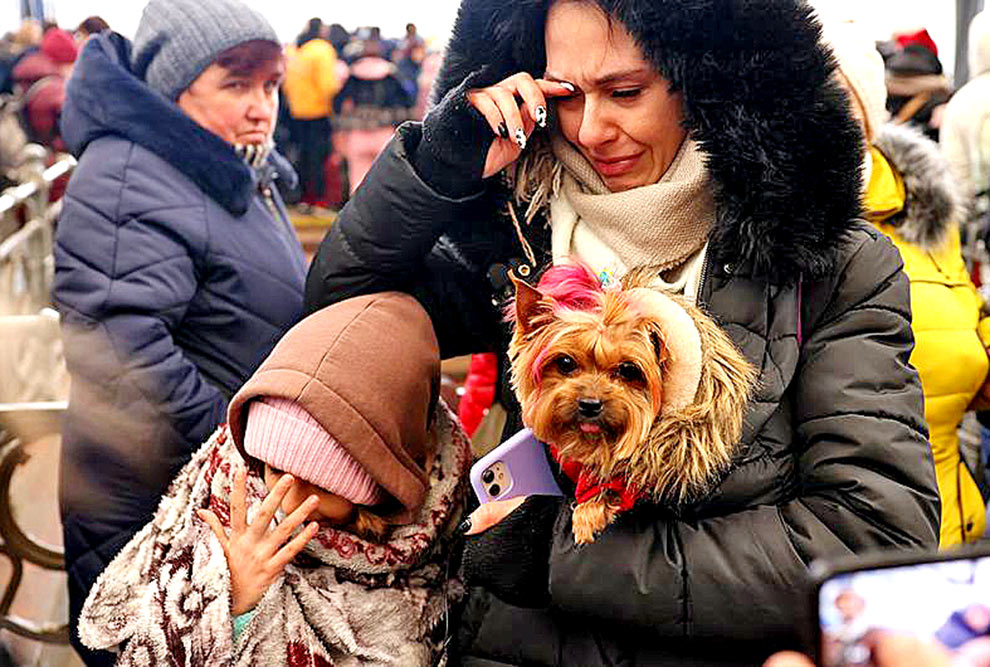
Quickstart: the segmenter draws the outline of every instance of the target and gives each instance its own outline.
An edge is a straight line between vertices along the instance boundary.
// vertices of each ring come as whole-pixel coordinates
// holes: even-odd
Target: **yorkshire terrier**
[[[648,288],[651,277],[646,271],[633,271],[620,281],[596,276],[587,266],[577,263],[548,268],[535,288],[515,278],[515,298],[506,313],[515,326],[509,349],[513,387],[523,410],[523,421],[548,445],[564,473],[577,484],[572,523],[575,543],[586,544],[640,499],[681,506],[710,492],[728,469],[742,428],[745,407],[756,377],[756,371],[712,320],[681,297]]]

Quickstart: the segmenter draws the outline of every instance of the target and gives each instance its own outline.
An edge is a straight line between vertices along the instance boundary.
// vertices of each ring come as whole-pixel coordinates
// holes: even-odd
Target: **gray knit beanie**
[[[151,0],[145,8],[134,39],[131,64],[133,72],[153,89],[173,101],[224,51],[248,41],[263,40],[281,44],[274,30],[259,13],[237,0]]]

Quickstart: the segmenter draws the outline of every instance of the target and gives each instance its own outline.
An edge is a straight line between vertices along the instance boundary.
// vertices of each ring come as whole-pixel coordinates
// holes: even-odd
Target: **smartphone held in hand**
[[[545,446],[534,435],[528,427],[517,433],[484,456],[471,467],[470,478],[475,493],[481,503],[497,500],[505,500],[526,495],[563,495],[553,476]]]
[[[902,554],[881,554],[814,564],[816,628],[818,653],[816,664],[825,667],[939,667],[953,665],[990,665],[990,548],[984,546],[945,553]]]

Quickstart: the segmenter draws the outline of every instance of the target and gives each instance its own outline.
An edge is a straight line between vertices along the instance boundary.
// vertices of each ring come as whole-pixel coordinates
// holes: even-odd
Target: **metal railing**
[[[73,169],[76,161],[67,156],[45,169],[43,161],[45,153],[29,146],[19,174],[25,181],[0,194],[0,271],[0,386],[0,553],[10,562],[12,572],[0,599],[0,628],[29,639],[49,643],[66,644],[69,638],[67,624],[25,619],[10,613],[24,576],[24,566],[29,563],[46,570],[64,570],[62,549],[34,537],[19,524],[12,508],[11,483],[17,472],[31,457],[31,446],[47,436],[59,433],[67,403],[64,399],[68,383],[58,325],[58,314],[51,308],[50,295],[54,278],[53,238],[55,222],[61,207],[60,202],[49,203],[52,184]]]

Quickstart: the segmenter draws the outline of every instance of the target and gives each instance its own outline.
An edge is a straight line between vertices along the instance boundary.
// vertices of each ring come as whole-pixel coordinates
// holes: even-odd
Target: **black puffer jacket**
[[[808,563],[818,557],[882,548],[930,547],[937,545],[939,506],[918,378],[907,362],[912,346],[908,284],[897,252],[883,236],[857,220],[860,138],[842,94],[830,78],[831,64],[808,12],[798,0],[637,0],[613,4],[649,59],[684,96],[686,123],[706,154],[716,190],[717,222],[710,240],[698,303],[719,322],[762,374],[732,471],[713,495],[685,509],[640,506],[604,532],[594,544],[575,550],[566,506],[549,533],[548,609],[520,609],[475,591],[460,630],[467,658],[514,664],[756,664],[774,650],[798,643],[793,623]],[[518,70],[543,74],[543,1],[465,0],[437,84],[438,105],[422,124],[404,125],[339,218],[311,268],[307,286],[308,309],[361,292],[400,288],[416,295],[431,313],[445,356],[504,346],[505,331],[493,302],[501,296],[488,279],[523,255],[505,211],[506,189],[499,179],[480,180],[489,131],[464,103],[464,89],[497,81]],[[538,222],[524,229],[541,262],[547,262],[547,230]]]

